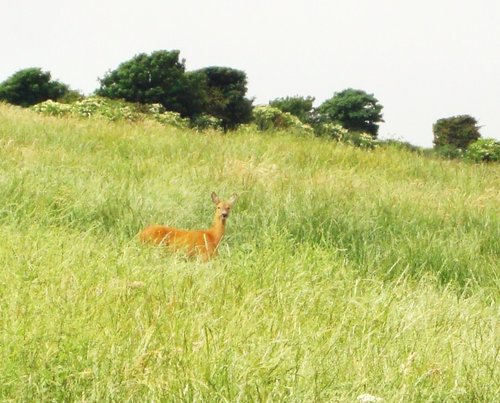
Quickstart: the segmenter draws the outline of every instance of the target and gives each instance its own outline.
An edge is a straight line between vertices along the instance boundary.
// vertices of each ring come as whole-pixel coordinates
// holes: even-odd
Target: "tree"
[[[184,112],[180,111],[181,115],[193,119],[203,114],[207,103],[207,87],[204,78],[198,74],[191,72],[185,72],[183,79],[183,83],[184,91],[178,94],[177,98],[180,105],[182,105]]]
[[[206,94],[204,113],[220,119],[224,130],[233,129],[239,124],[249,122],[252,117],[252,100],[245,98],[247,90],[247,78],[245,72],[227,67],[207,67],[192,73],[202,78],[205,84]]]
[[[480,137],[479,128],[476,119],[469,115],[459,115],[451,117],[439,119],[433,126],[434,139],[433,142],[436,148],[450,147],[461,150],[465,150],[469,144],[479,139]]]
[[[334,94],[335,95],[319,106],[318,110],[320,121],[328,123],[338,122],[345,128],[349,130],[365,132],[376,138],[378,133],[379,122],[383,122],[382,115],[382,107],[374,96],[363,91],[350,88]]]
[[[179,60],[179,50],[170,51],[162,50],[154,52],[149,55],[142,53],[119,65],[117,69],[106,74],[100,81],[100,88],[96,91],[97,95],[115,99],[122,99],[130,102],[147,103],[159,103],[164,106],[166,110],[178,112],[183,116],[193,117],[200,113],[203,105],[203,80],[193,75],[185,74],[185,60]]]
[[[27,107],[44,101],[49,99],[53,100],[57,100],[68,94],[70,90],[68,86],[56,80],[52,80],[50,72],[44,71],[40,68],[27,68],[17,72],[0,84],[0,99],[13,104]]]
[[[271,101],[269,103],[270,106],[280,109],[283,112],[287,112],[297,117],[304,123],[311,123],[313,119],[313,103],[316,98],[308,96],[306,97],[302,97],[297,95],[292,97],[278,98]]]

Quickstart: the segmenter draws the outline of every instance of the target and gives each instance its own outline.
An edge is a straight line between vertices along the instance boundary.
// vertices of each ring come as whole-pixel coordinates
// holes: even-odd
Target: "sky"
[[[478,120],[482,136],[500,139],[500,0],[266,0],[184,0],[180,1],[158,0],[43,0],[0,0],[0,56],[0,83],[22,68],[39,67],[72,88],[89,94],[99,87],[98,78],[139,53],[150,53],[156,50],[179,50],[188,71],[210,66],[227,66],[245,71],[248,78],[248,96],[255,98],[254,104],[266,104],[274,98],[297,95],[315,97],[316,106],[346,88],[360,89],[374,95],[383,107],[384,122],[380,126],[379,137],[400,139],[421,146],[432,146],[432,125],[438,119],[467,113]]]

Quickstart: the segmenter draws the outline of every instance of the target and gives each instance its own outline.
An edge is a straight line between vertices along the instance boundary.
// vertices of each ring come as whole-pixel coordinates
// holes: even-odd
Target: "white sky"
[[[480,122],[482,136],[500,139],[500,0],[268,0],[162,0],[43,0],[0,0],[0,36],[1,40],[0,83],[18,70],[29,67],[40,67],[51,72],[53,77],[89,95],[98,87],[97,79],[138,53],[179,49],[188,70],[215,65],[237,68],[246,71],[248,78],[248,96],[255,97],[255,104],[267,103],[271,99],[292,95],[315,96],[317,105],[337,92],[350,87],[373,93],[384,107],[384,122],[380,129],[380,137],[400,138],[417,145],[432,146],[432,125],[437,119],[460,114],[470,114]]]

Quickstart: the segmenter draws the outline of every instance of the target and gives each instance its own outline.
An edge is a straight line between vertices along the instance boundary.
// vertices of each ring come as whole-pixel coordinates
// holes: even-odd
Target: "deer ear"
[[[231,206],[234,205],[238,198],[238,195],[237,194],[233,194],[229,199],[228,202]]]
[[[219,198],[215,192],[212,192],[211,197],[214,204],[216,204],[220,203],[220,199]]]

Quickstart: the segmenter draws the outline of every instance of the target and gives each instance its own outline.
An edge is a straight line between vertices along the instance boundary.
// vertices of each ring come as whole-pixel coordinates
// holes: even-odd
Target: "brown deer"
[[[211,195],[212,200],[216,206],[214,218],[212,226],[208,229],[204,230],[188,230],[173,228],[167,226],[157,225],[153,225],[146,228],[140,233],[140,238],[142,242],[149,242],[155,244],[168,246],[171,250],[184,252],[189,256],[200,256],[205,262],[216,255],[218,247],[225,231],[225,225],[231,209],[235,203],[238,197],[235,193],[226,201],[221,201],[214,191]]]

